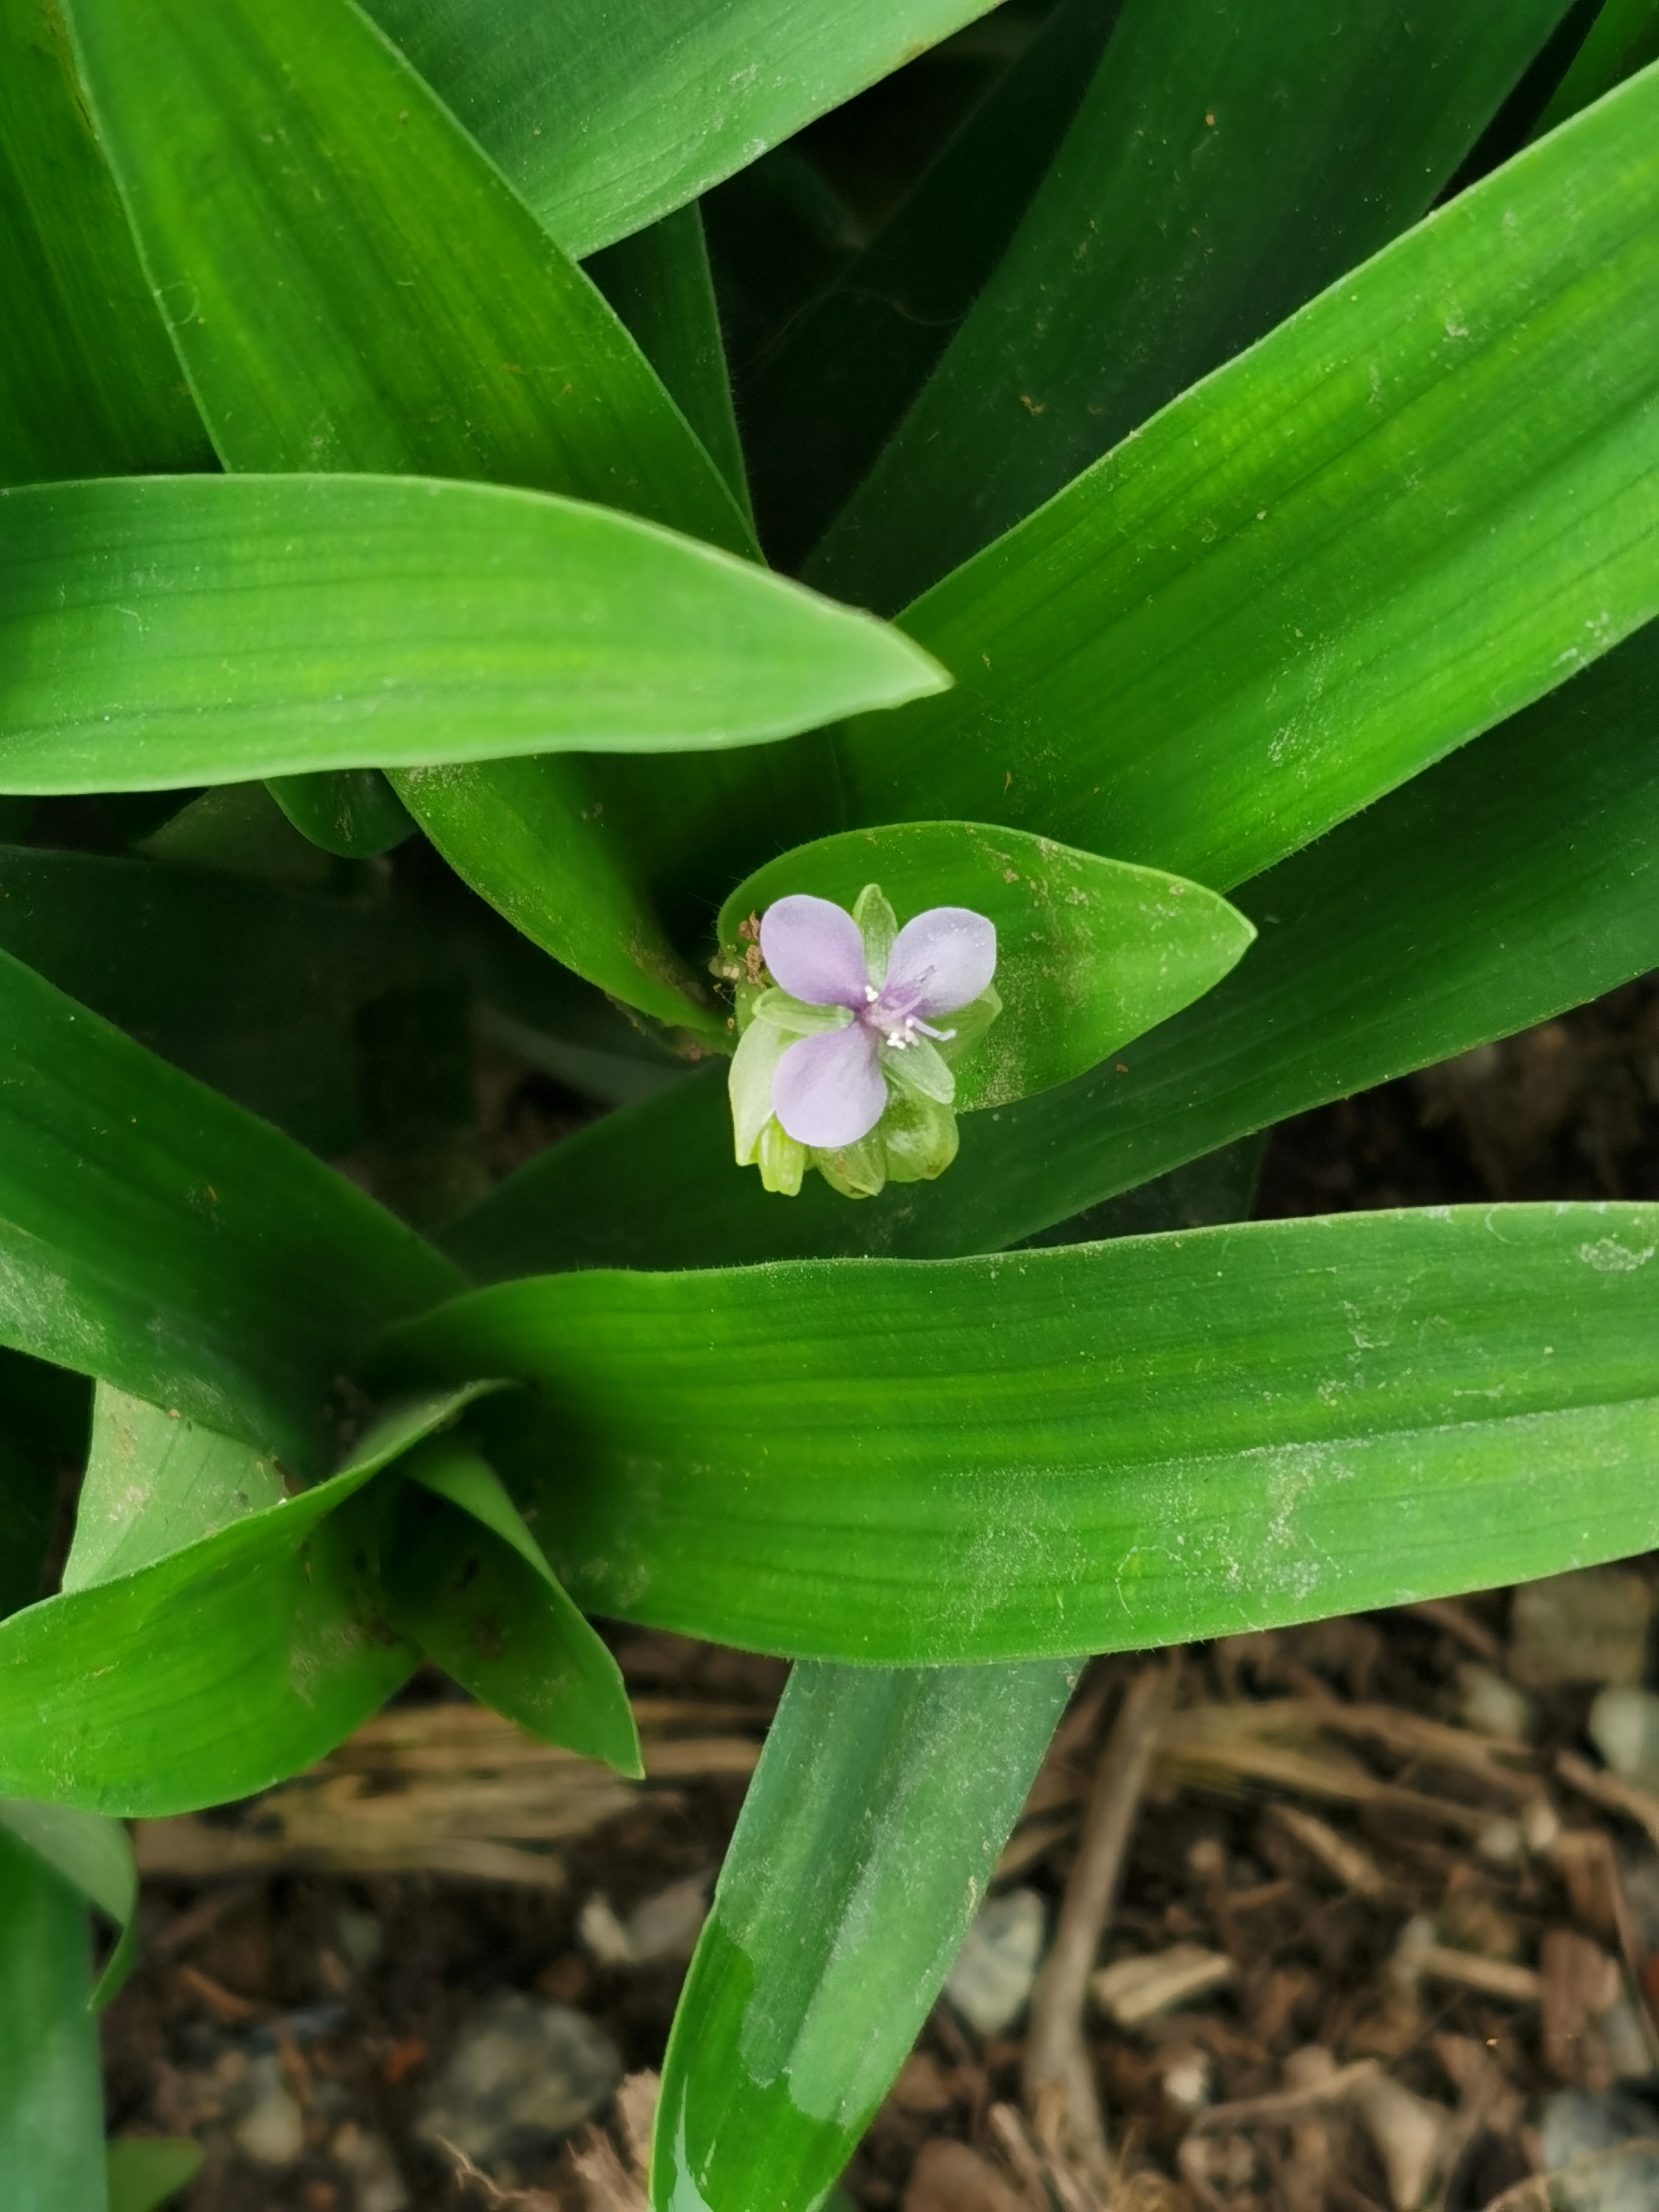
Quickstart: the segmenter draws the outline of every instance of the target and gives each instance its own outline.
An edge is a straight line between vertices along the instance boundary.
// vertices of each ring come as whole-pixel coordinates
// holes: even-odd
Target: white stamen
[[[866,982],[865,988],[865,996],[866,1004],[872,1005],[878,1001],[879,995],[877,987]]]

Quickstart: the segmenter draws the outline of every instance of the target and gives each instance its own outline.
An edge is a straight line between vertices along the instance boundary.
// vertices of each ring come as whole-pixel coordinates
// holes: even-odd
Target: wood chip
[[[565,1887],[563,1863],[548,1846],[591,1835],[661,1781],[748,1775],[758,1762],[759,1745],[745,1736],[708,1734],[711,1723],[755,1719],[759,1709],[643,1698],[635,1706],[648,1776],[646,1784],[624,1780],[605,1766],[536,1741],[485,1708],[460,1704],[396,1708],[371,1721],[312,1770],[240,1808],[235,1824],[191,1816],[137,1823],[133,1841],[141,1875],[199,1880],[302,1868],[353,1874],[419,1872],[556,1892]]]
[[[1316,1815],[1297,1808],[1277,1804],[1268,1809],[1267,1819],[1331,1874],[1344,1888],[1372,1902],[1384,1902],[1395,1895],[1395,1887],[1373,1857],[1359,1843],[1341,1834]]]
[[[1122,2027],[1134,2027],[1198,1996],[1210,1993],[1231,1982],[1236,1972],[1232,1960],[1224,1954],[1185,1942],[1159,1953],[1123,1959],[1092,1974],[1089,1988],[1095,2003]]]
[[[1555,1761],[1557,1773],[1585,1797],[1607,1809],[1618,1812],[1643,1826],[1655,1844],[1659,1848],[1659,1797],[1638,1788],[1618,1777],[1598,1769],[1574,1752],[1562,1752]]]
[[[936,2136],[922,2144],[902,2200],[903,2212],[1027,2212],[1024,2198],[988,2161],[963,2142]]]

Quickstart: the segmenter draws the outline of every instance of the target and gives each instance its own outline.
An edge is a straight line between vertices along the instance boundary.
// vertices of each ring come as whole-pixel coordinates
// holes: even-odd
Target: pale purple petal
[[[886,1105],[886,1086],[878,1061],[878,1037],[860,1023],[842,1030],[806,1037],[790,1047],[779,1062],[773,1083],[773,1109],[786,1133],[807,1146],[835,1150],[857,1142],[873,1127]]]
[[[990,920],[969,909],[946,906],[927,910],[904,925],[894,942],[884,988],[884,999],[927,1018],[957,1011],[980,996],[992,981],[997,961],[996,932]]]
[[[772,903],[760,921],[760,945],[765,963],[778,985],[789,994],[811,1006],[841,1005],[860,1009],[866,1003],[866,969],[861,935],[850,914],[829,901],[810,895],[791,895]]]

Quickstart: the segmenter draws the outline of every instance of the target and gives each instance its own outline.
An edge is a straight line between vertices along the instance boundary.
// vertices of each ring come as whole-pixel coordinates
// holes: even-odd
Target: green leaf
[[[656,378],[623,326],[422,82],[356,8],[337,0],[226,0],[207,10],[183,0],[67,0],[82,78],[146,267],[222,458],[236,470],[301,468],[458,476],[568,493],[653,515],[740,550],[748,535],[717,472],[663,399]]]
[[[193,2179],[202,2164],[203,2154],[194,2142],[173,2138],[129,2137],[108,2144],[108,2212],[155,2212]]]
[[[1003,1010],[982,1045],[966,1053],[957,1073],[957,1109],[994,1108],[1071,1079],[1212,988],[1243,956],[1255,933],[1227,903],[1196,884],[1027,836],[967,823],[904,823],[836,836],[781,855],[740,884],[722,908],[716,928],[722,956],[741,965],[740,924],[787,893],[809,892],[851,909],[865,884],[878,883],[902,922],[933,905],[961,904],[990,918],[998,932],[996,986]]]
[[[118,1926],[118,1940],[89,1998],[90,2009],[100,2010],[119,1992],[137,1960],[138,1876],[128,1832],[118,1823],[73,1808],[0,1798],[0,1826],[33,1851],[44,1865],[52,1869],[104,1912]]]
[[[372,12],[489,150],[568,252],[583,256],[667,214],[988,9],[981,0],[745,0],[714,10],[695,0],[667,0],[619,15],[600,0],[580,0],[554,13],[534,0],[373,0]]]
[[[215,313],[177,320],[173,331],[228,465],[409,470],[495,477],[627,507],[740,550],[753,550],[749,527],[716,471],[621,322],[396,54],[341,0],[228,0],[207,18],[179,0],[138,15],[132,0],[84,0],[94,86],[152,271],[176,266]],[[645,775],[599,758],[465,766],[465,744],[437,743],[445,774],[399,783],[400,793],[450,863],[542,947],[626,1002],[708,1033],[708,995],[683,970],[654,890],[657,847],[682,842],[684,822],[773,823],[770,768],[653,762]],[[212,222],[203,220],[189,181],[198,160],[234,172],[239,191],[213,194]],[[213,90],[173,128],[167,111],[210,61]],[[659,611],[640,577],[632,627],[652,625]],[[520,746],[491,739],[473,751],[534,749],[533,733]],[[499,726],[499,702],[479,701],[480,719]],[[830,710],[817,686],[806,720]],[[407,645],[421,618],[412,613],[397,634]],[[292,124],[272,131],[272,102]],[[107,67],[118,46],[129,68]]]
[[[318,1465],[325,1401],[356,1344],[392,1317],[434,1303],[457,1286],[454,1268],[354,1188],[268,1127],[157,1060],[10,957],[0,953],[0,1342],[101,1378],[221,1431],[243,1436],[307,1468]]]
[[[855,1210],[811,1188],[781,1206],[732,1164],[724,1080],[714,1074],[596,1124],[531,1162],[445,1232],[445,1245],[473,1275],[490,1279],[570,1266],[689,1267],[872,1251],[939,1257],[1005,1247],[1248,1132],[1532,1024],[1659,965],[1659,786],[1650,738],[1659,687],[1659,625],[1650,625],[1585,673],[1234,895],[1262,932],[1249,958],[1208,997],[1109,1065],[1056,1091],[964,1124],[960,1158],[941,1183],[887,1193]]]
[[[1659,58],[1659,0],[1605,0],[1576,57],[1534,126],[1534,136],[1540,136],[1555,128],[1641,68]]]
[[[799,1664],[793,1672],[744,1808],[671,2035],[657,2136],[657,2200],[674,2204],[677,2179],[689,2170],[701,2202],[717,2209],[762,2200],[781,2209],[811,2201],[840,2166],[908,2050],[979,1902],[1074,1677],[1071,1663],[1049,1660],[1024,1666],[902,1670]],[[1138,1192],[1138,1227],[1163,1230],[1249,1212],[1258,1158],[1254,1147],[1250,1158],[1210,1164],[1208,1175]]]
[[[189,866],[47,849],[0,848],[0,945],[160,1055],[328,1156],[347,1153],[363,1138],[353,1020],[363,1002],[405,978],[422,957],[450,969],[459,962],[428,918],[404,898],[328,894]],[[228,787],[199,806],[250,790],[282,821],[259,787]],[[157,853],[184,817],[176,817],[150,846]],[[331,865],[294,836],[293,844],[326,869]]]
[[[324,768],[412,766],[544,750],[726,746],[778,737],[854,706],[911,698],[944,681],[934,665],[898,633],[715,550],[594,507],[506,489],[426,480],[278,476],[119,479],[0,494],[0,553],[7,590],[0,631],[0,789],[47,792],[161,788]]]
[[[287,1493],[281,1471],[273,1457],[104,1383],[96,1391],[91,1449],[77,1504],[74,1538],[62,1577],[62,1589],[72,1592],[133,1573],[252,1513],[283,1503]]]
[[[1232,0],[1127,0],[1117,28],[1065,142],[1001,262],[884,453],[815,556],[809,572],[841,594],[883,609],[898,607],[1021,520],[1182,391],[1255,340],[1425,214],[1559,17],[1566,0],[1519,0],[1500,9],[1465,0],[1409,17],[1394,0],[1359,0],[1336,17],[1318,0],[1291,0],[1266,11]],[[1357,329],[1348,357],[1361,379],[1373,359],[1385,384],[1394,380],[1370,331]],[[1455,293],[1437,302],[1447,319],[1478,326]]]
[[[1659,1445],[1659,1207],[1613,1204],[1441,1209],[1260,1224],[933,1264],[842,1261],[658,1276],[593,1271],[483,1290],[392,1333],[376,1358],[392,1374],[515,1376],[538,1384],[554,1409],[550,1432],[495,1461],[535,1504],[546,1553],[582,1609],[793,1656],[926,1665],[1151,1646],[1504,1583],[1626,1553],[1659,1537],[1651,1455]]]
[[[382,1575],[392,1624],[470,1692],[538,1738],[605,1761],[630,1777],[643,1773],[637,1735],[625,1686],[614,1658],[556,1581],[534,1538],[490,1466],[463,1440],[445,1436],[410,1455],[394,1522],[382,1550]]]
[[[918,602],[904,625],[963,679],[950,698],[848,732],[841,752],[850,816],[873,823],[922,811],[1011,823],[1230,889],[1582,668],[1659,609],[1659,542],[1652,521],[1659,427],[1659,71],[1650,71],[1468,192],[1178,401],[1033,517]]]
[[[380,1517],[374,1498],[352,1504],[374,1476],[464,1408],[476,1390],[401,1406],[380,1419],[333,1478],[293,1498],[243,1515],[210,1534],[117,1577],[52,1597],[0,1625],[0,1789],[55,1803],[131,1816],[163,1815],[252,1794],[310,1764],[343,1738],[407,1678],[419,1656],[386,1621],[368,1553]]]
[[[95,474],[211,467],[211,451],[143,276],[115,190],[80,99],[61,19],[52,0],[5,0],[0,6],[0,264],[6,270],[6,313],[0,324],[0,484]]]
[[[379,770],[359,769],[271,779],[271,793],[288,820],[321,850],[345,858],[371,858],[393,848],[414,833],[415,824]]]
[[[1659,599],[1648,488],[1659,429],[1652,332],[1623,349],[1659,293],[1648,264],[1659,228],[1643,211],[1659,192],[1646,155],[1659,86],[1641,79],[1455,203],[1175,404],[1018,529],[930,593],[905,620],[962,678],[953,698],[842,735],[833,823],[945,814],[1011,823],[1228,888],[1534,696],[1639,621]],[[659,880],[718,901],[735,876],[820,825],[732,834],[727,807],[678,809],[678,847],[656,864]]]
[[[749,494],[706,241],[699,210],[689,205],[593,257],[586,270],[626,325],[723,477],[746,518],[750,518]]]
[[[763,540],[777,566],[795,568],[879,453],[996,266],[1079,105],[1120,11],[1119,0],[1060,0],[1022,54],[992,87],[868,246],[787,324],[744,380],[744,419]]]
[[[1076,1677],[1073,1666],[1050,1659],[1013,1668],[879,1669],[798,1666],[768,1735],[682,1996],[668,2050],[655,2137],[653,2198],[659,2206],[731,2212],[763,2203],[779,2212],[817,2203],[848,2158],[919,2029],[979,1904]]]
[[[77,1893],[6,1829],[0,1828],[0,1978],[6,1997],[0,2008],[0,2173],[5,2177],[7,2212],[102,2212],[106,2191],[102,2094],[96,2026],[87,2000],[91,1981],[85,1908]]]

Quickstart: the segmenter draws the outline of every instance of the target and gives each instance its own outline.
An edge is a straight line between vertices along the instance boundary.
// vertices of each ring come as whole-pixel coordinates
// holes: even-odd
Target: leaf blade
[[[877,1261],[781,1264],[766,1270],[763,1301],[744,1269],[660,1276],[586,1273],[484,1290],[392,1334],[378,1356],[418,1374],[514,1373],[547,1392],[562,1430],[558,1480],[541,1522],[550,1558],[584,1608],[799,1656],[924,1665],[1140,1647],[1516,1579],[1625,1553],[1659,1521],[1644,1468],[1659,1435],[1659,1379],[1651,1349],[1659,1300],[1659,1211],[1613,1203],[1437,1210],[1249,1224],[926,1266]],[[518,1451],[509,1478],[540,1489],[546,1442]],[[726,1371],[741,1343],[743,1389]]]
[[[94,480],[0,495],[8,583],[0,692],[0,790],[161,789],[321,768],[413,767],[544,750],[743,744],[805,727],[857,695],[907,696],[944,680],[908,641],[733,557],[598,507],[495,488],[421,479],[283,476]]]
[[[904,623],[963,679],[951,704],[914,707],[884,730],[853,728],[839,748],[853,820],[890,820],[927,808],[1013,823],[1231,888],[1549,689],[1659,611],[1659,547],[1652,489],[1659,473],[1659,325],[1647,331],[1659,258],[1658,72],[1649,71],[1443,209],[1170,407],[1033,516],[912,606]],[[1566,194],[1584,228],[1559,219]],[[1589,361],[1613,380],[1589,389]]]

